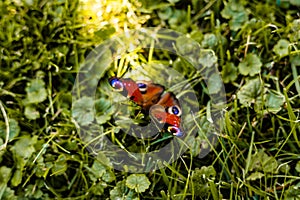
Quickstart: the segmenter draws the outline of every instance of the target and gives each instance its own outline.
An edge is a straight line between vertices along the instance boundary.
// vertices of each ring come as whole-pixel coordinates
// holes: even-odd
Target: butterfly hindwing
[[[165,124],[164,126],[166,130],[174,135],[178,136],[182,136],[183,134],[180,127],[181,121],[181,114],[182,112],[178,101],[174,94],[170,92],[166,92],[154,107],[150,110],[150,114],[160,122]]]

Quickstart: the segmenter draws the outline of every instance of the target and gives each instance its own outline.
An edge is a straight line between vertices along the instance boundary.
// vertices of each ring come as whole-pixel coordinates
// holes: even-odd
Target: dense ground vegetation
[[[49,1],[19,0],[2,0],[0,4],[0,122],[0,199],[183,199],[300,199],[300,120],[300,50],[300,2],[296,0],[277,1],[269,0],[260,1],[230,0],[184,0],[89,1],[82,7],[82,2],[63,0]],[[93,48],[110,38],[130,29],[137,29],[141,27],[157,27],[175,30],[198,42],[201,48],[213,53],[204,55],[204,62],[212,62],[219,70],[225,85],[227,102],[224,117],[224,129],[219,134],[218,142],[206,157],[198,158],[200,144],[195,143],[193,147],[172,164],[165,163],[165,167],[153,172],[137,174],[111,169],[109,160],[102,153],[96,157],[87,149],[87,145],[80,136],[72,115],[72,90],[79,68]],[[196,79],[188,65],[172,56],[153,52],[153,60],[173,60],[171,68],[181,70],[185,77],[204,93],[206,86]],[[100,110],[110,110],[100,90],[100,98],[95,101]],[[207,101],[200,92],[197,97],[202,104],[202,111],[209,111]],[[109,123],[111,113],[101,118],[104,131]],[[80,113],[86,113],[84,100]],[[182,50],[189,49],[188,44],[182,44]],[[117,67],[106,74],[115,73]],[[128,66],[122,66],[125,72],[129,66],[127,62]],[[141,61],[143,54],[137,54]]]

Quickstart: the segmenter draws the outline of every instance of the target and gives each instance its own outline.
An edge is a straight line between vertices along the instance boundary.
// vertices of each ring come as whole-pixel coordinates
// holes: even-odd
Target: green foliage
[[[279,40],[277,44],[274,47],[274,51],[277,55],[281,57],[287,55],[288,55],[289,49],[289,41],[285,39],[280,39],[282,40]]]
[[[244,6],[242,5],[240,1],[229,1],[225,6],[221,13],[222,16],[227,19],[230,19],[229,24],[231,30],[236,31],[241,28],[242,28],[243,24],[248,21],[248,14]]]
[[[224,83],[227,83],[235,81],[238,75],[237,73],[237,69],[239,69],[234,65],[235,64],[231,62],[227,62],[223,68],[222,72],[222,76]]]
[[[262,64],[258,56],[254,54],[247,54],[247,56],[242,60],[238,66],[239,70],[239,72],[243,75],[248,75],[253,76],[260,73]]]
[[[216,176],[216,172],[213,166],[207,166],[209,167],[204,166],[200,169],[196,168],[192,175],[192,181],[191,190],[195,192],[195,195],[203,198],[206,197],[206,198],[213,194],[216,191],[212,188],[216,187],[214,181]]]
[[[259,101],[261,101],[261,97],[262,89],[261,80],[258,78],[254,79],[250,79],[240,90],[237,94],[239,100],[242,105],[249,106],[252,104],[250,103],[256,103]]]
[[[0,105],[0,144],[2,148],[0,152],[0,199],[183,199],[232,199],[239,197],[246,199],[299,199],[300,184],[299,179],[300,171],[299,112],[300,102],[299,65],[300,61],[299,44],[300,36],[299,1],[253,1],[238,0],[215,1],[193,0],[186,1],[176,0],[149,0],[113,1],[92,1],[97,3],[96,11],[81,7],[83,2],[62,0],[52,1],[18,1],[2,0],[0,4]],[[128,141],[126,137],[121,137],[120,127],[128,128],[131,121],[137,122],[145,120],[141,114],[123,118],[123,113],[139,113],[138,109],[120,96],[108,97],[106,90],[99,90],[95,100],[81,95],[79,91],[72,91],[81,97],[72,103],[71,91],[80,66],[89,52],[96,46],[117,33],[122,33],[126,28],[135,29],[143,26],[168,28],[181,32],[198,42],[197,44],[186,43],[185,38],[178,38],[172,45],[182,55],[197,54],[198,61],[185,60],[170,53],[157,51],[151,54],[146,49],[140,53],[130,52],[118,61],[110,72],[97,71],[79,72],[84,76],[92,77],[91,85],[96,85],[99,77],[103,75],[123,74],[130,69],[137,69],[150,76],[158,83],[162,80],[160,72],[171,76],[173,82],[166,82],[171,90],[187,83],[170,74],[171,68],[183,74],[197,92],[197,98],[201,104],[198,112],[193,112],[188,108],[196,103],[186,97],[185,115],[188,122],[200,121],[190,129],[197,130],[198,135],[195,140],[186,142],[190,149],[172,164],[163,163],[163,168],[144,174],[130,174],[112,169],[112,162],[103,151],[94,157],[80,137],[78,125],[84,128],[95,122],[99,123],[98,132],[86,136],[92,141],[100,135],[107,135],[116,142],[129,144],[127,151],[136,150],[138,146],[146,146],[142,139]],[[225,113],[224,131],[214,133],[219,136],[218,145],[203,141],[211,117],[209,113],[212,108],[207,100],[208,90],[217,97],[221,83],[213,75],[204,83],[199,74],[192,66],[192,62],[199,62],[204,69],[218,67],[224,81],[228,100]],[[106,51],[95,65],[107,65],[114,56]],[[205,145],[213,149],[205,158],[197,157]],[[124,107],[130,107],[130,111],[112,106],[110,102],[128,102]],[[168,136],[149,143],[168,141]],[[165,71],[157,70],[156,66],[168,66]],[[116,117],[115,126],[107,126],[112,124],[112,117]],[[118,109],[119,115],[113,116]],[[183,90],[182,96],[188,91]],[[101,9],[102,15],[97,14]]]
[[[150,184],[150,182],[147,177],[143,174],[133,174],[129,176],[128,176],[126,180],[126,186],[131,189],[133,189],[138,193],[146,192],[144,191],[149,188]]]

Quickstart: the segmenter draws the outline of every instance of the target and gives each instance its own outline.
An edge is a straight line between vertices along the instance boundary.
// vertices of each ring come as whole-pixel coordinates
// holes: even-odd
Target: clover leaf
[[[146,191],[146,189],[148,189],[150,185],[150,182],[147,177],[143,174],[133,174],[129,176],[128,176],[126,180],[126,186],[131,189],[134,189],[137,193],[141,193]]]
[[[260,73],[262,64],[259,58],[256,54],[251,53],[250,52],[238,66],[239,70],[242,75],[247,75],[254,76],[256,74]]]

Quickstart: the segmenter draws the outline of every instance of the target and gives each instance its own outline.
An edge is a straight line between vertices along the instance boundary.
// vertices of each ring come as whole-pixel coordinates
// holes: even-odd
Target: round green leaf
[[[1,183],[5,183],[5,184],[9,181],[11,174],[11,168],[9,168],[5,166],[1,166],[0,169],[0,185]]]
[[[215,74],[215,73],[210,76],[209,76],[207,85],[208,87],[209,92],[210,94],[214,94],[218,93],[221,89],[223,85],[223,83],[221,79],[220,77],[219,79],[219,74]]]
[[[72,113],[73,118],[80,124],[83,125],[87,125],[91,123],[94,119],[94,115],[93,111],[94,105],[94,101],[92,98],[88,97],[83,97],[77,100],[76,101],[73,106]]]
[[[38,112],[35,107],[30,105],[31,106],[26,106],[25,109],[24,113],[27,119],[34,120],[38,119],[40,116],[39,110]]]
[[[131,189],[133,189],[138,193],[146,192],[144,191],[149,188],[150,184],[151,184],[147,177],[143,174],[133,174],[129,176],[128,176],[126,180],[126,186],[130,188]]]
[[[212,48],[218,45],[218,39],[216,35],[212,33],[207,33],[209,34],[205,34],[204,37],[203,41],[201,42],[201,46],[204,48]]]
[[[28,83],[26,88],[25,89],[26,93],[27,92],[26,100],[25,98],[25,103],[39,103],[45,101],[47,97],[47,92],[45,88],[45,84],[43,80],[39,79],[33,79]]]
[[[283,95],[275,91],[271,91],[267,94],[266,95],[266,104],[265,104],[269,111],[273,113],[276,113],[281,110],[281,107],[285,101],[285,99]]]
[[[238,75],[237,72],[237,67],[233,64],[235,63],[229,62],[228,61],[224,67],[223,65],[222,75],[223,81],[226,83],[228,83],[232,81],[235,81]]]
[[[288,40],[284,39],[280,39],[274,47],[274,49],[273,49],[276,54],[281,57],[287,55],[289,51],[289,44],[290,44]]]
[[[172,16],[173,12],[171,7],[165,7],[167,8],[162,8],[158,11],[158,15],[162,20],[166,20]]]
[[[262,89],[261,83],[259,78],[255,78],[257,79],[252,79],[250,80],[238,91],[237,96],[241,104],[245,106],[250,106],[251,103],[255,103],[256,101],[260,101],[260,100]]]
[[[254,76],[256,74],[260,73],[262,64],[259,58],[256,54],[250,53],[245,57],[245,58],[238,66],[239,70],[242,75],[247,75]]]
[[[201,51],[200,54],[198,62],[204,66],[207,67],[211,67],[215,64],[217,63],[217,58],[214,52],[215,51],[210,50],[208,51]]]
[[[20,129],[20,128],[17,121],[14,119],[9,119],[9,141],[13,140],[13,139],[19,135]],[[4,122],[0,122],[0,137],[5,138],[6,136],[6,126]]]

